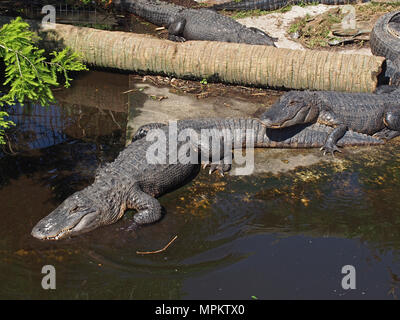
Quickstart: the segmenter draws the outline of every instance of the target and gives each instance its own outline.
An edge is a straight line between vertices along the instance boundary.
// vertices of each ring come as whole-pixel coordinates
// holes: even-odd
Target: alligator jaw
[[[282,125],[272,124],[273,125],[269,125],[268,128],[275,129],[279,129],[283,126]]]
[[[46,234],[44,231],[46,227],[42,227],[43,224],[42,219],[32,230],[31,235],[36,238],[42,240],[58,240],[67,236],[73,228],[73,227],[67,229],[63,229],[59,231],[56,233],[52,233]]]
[[[296,113],[292,118],[284,120],[282,123],[273,122],[271,119],[267,118],[262,118],[261,121],[264,126],[271,129],[280,129],[285,127],[290,126],[290,124],[288,125],[289,122],[293,120],[296,116]]]
[[[34,236],[36,238],[44,240],[58,240],[66,235],[72,229],[67,229],[69,230],[64,230],[59,233],[55,236],[49,236],[42,238],[41,239],[41,235],[40,235],[33,230],[32,232],[32,236]]]
[[[96,228],[100,225],[100,212],[93,208],[79,212],[70,213],[70,211],[64,209],[66,208],[62,205],[38,222],[32,230],[31,235],[36,238],[43,240],[57,240],[80,234]]]

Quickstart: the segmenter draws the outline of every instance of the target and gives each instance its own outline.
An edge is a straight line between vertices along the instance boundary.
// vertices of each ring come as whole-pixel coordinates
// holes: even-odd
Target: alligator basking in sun
[[[84,233],[104,225],[112,224],[122,217],[126,209],[134,209],[138,212],[133,217],[133,226],[157,222],[162,216],[162,207],[156,198],[166,193],[176,189],[193,179],[199,171],[201,165],[196,163],[184,163],[180,161],[169,162],[169,155],[181,148],[184,142],[169,145],[168,136],[169,126],[162,124],[150,124],[141,127],[135,135],[132,143],[121,152],[115,161],[98,170],[93,184],[75,193],[69,197],[51,213],[38,222],[31,232],[33,236],[40,239],[56,240]],[[259,119],[218,119],[182,120],[177,122],[178,131],[190,128],[197,132],[203,129],[212,129],[210,133],[225,130],[231,133],[229,137],[237,143],[231,145],[244,147],[251,142],[254,147],[259,148],[279,147],[296,148],[319,147],[323,145],[332,128],[317,124],[309,126],[296,126],[280,130],[269,130],[265,128]],[[154,143],[145,138],[150,129],[160,130],[164,133],[166,138],[165,163],[155,164],[149,164],[147,152]],[[380,139],[358,133],[347,131],[337,144],[342,146],[353,145],[374,145],[384,143]],[[227,151],[220,147],[218,151],[207,150],[213,159],[223,158]],[[213,169],[222,172],[229,170],[230,166],[226,166],[219,161],[212,163]],[[205,150],[201,143],[195,143],[191,145],[196,151],[198,156]]]
[[[371,33],[371,49],[374,54],[386,57],[386,76],[391,78],[391,86],[382,86],[377,89],[378,94],[329,92],[330,91],[291,91],[283,95],[280,100],[261,116],[261,121],[269,128],[283,128],[295,125],[309,123],[321,123],[335,128],[328,137],[323,147],[324,153],[328,152],[333,153],[338,150],[336,143],[348,129],[386,139],[390,139],[400,135],[400,37],[400,11],[395,11],[382,16],[375,25]]]
[[[156,0],[114,0],[113,3],[116,7],[134,14],[156,25],[168,28],[168,39],[174,41],[198,40],[227,42],[274,46],[274,43],[277,39],[256,28],[248,28],[229,17],[219,14],[215,11],[204,8],[196,9],[190,9],[172,4]]]
[[[261,121],[269,128],[284,128],[299,124],[314,123],[319,123],[334,127],[334,129],[329,135],[325,143],[321,149],[325,152],[335,153],[333,151],[339,151],[336,144],[339,139],[349,130],[371,135],[373,134],[377,137],[387,139],[394,138],[400,134],[400,89],[398,88],[392,92],[379,94],[353,93],[347,93],[324,91],[291,91],[283,95],[278,102],[261,115]]]

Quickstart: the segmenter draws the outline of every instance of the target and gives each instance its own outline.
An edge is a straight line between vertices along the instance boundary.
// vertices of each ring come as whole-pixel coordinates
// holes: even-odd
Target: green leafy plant
[[[6,119],[3,118],[9,115],[6,112],[0,111],[0,144],[4,144],[5,143],[4,138],[4,129],[6,129],[13,125],[14,125],[13,122],[4,120]]]
[[[2,26],[0,30],[0,59],[3,60],[5,70],[4,74],[5,78],[1,91],[0,102],[0,106],[7,105],[11,105],[17,102],[22,103],[27,100],[37,102],[44,106],[46,106],[55,101],[51,88],[59,86],[57,75],[62,74],[64,78],[64,86],[69,88],[71,79],[68,74],[71,71],[76,71],[89,70],[80,61],[78,54],[72,52],[67,48],[59,52],[53,51],[46,57],[44,50],[38,48],[35,44],[38,39],[35,33],[30,30],[28,24],[19,17],[9,23]],[[1,111],[0,116],[0,143],[4,143],[3,134],[5,129],[14,123],[4,120],[8,115],[5,111]]]

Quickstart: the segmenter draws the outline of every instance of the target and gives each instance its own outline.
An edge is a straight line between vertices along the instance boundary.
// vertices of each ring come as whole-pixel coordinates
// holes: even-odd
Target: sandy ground
[[[237,21],[249,27],[255,27],[264,31],[270,35],[279,39],[277,43],[276,42],[277,47],[301,50],[305,50],[305,48],[299,43],[290,39],[289,35],[287,34],[287,30],[295,19],[304,17],[308,14],[311,16],[316,16],[339,6],[329,6],[321,4],[320,5],[303,7],[295,6],[289,11],[284,13],[273,13],[261,16],[238,19]],[[372,55],[372,54],[369,48],[361,48],[359,49],[344,49],[340,51],[343,53],[355,53],[367,55]]]

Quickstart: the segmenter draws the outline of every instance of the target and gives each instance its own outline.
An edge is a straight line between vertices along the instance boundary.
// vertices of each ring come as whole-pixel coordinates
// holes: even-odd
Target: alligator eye
[[[70,210],[71,215],[72,213],[76,213],[79,209],[79,206],[76,206]]]

